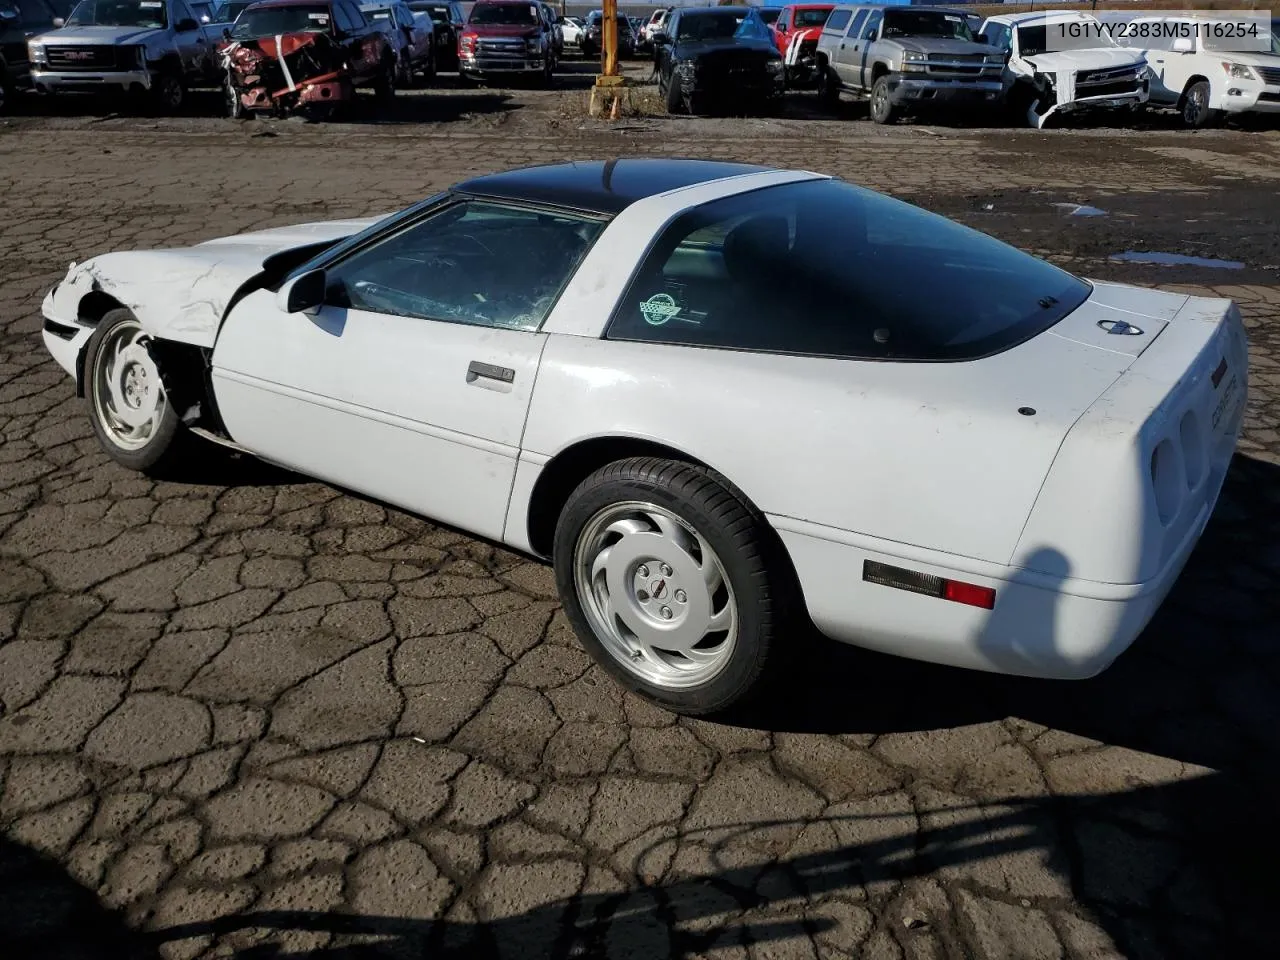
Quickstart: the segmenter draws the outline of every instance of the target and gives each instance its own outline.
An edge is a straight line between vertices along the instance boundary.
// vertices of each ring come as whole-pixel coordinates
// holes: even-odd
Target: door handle
[[[511,384],[514,380],[515,373],[513,369],[475,361],[471,361],[468,365],[466,380],[467,384],[474,384],[478,379],[483,378]]]

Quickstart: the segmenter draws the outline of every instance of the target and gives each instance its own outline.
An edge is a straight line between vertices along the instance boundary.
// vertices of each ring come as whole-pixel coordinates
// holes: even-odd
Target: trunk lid
[[[1189,295],[1137,288],[1091,280],[1094,289],[1088,300],[1048,331],[1050,335],[1136,358],[1148,348],[1190,299]]]

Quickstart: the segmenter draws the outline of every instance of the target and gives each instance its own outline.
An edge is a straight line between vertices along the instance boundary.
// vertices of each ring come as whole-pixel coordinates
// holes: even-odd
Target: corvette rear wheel
[[[727,483],[708,469],[662,458],[636,458],[613,463],[591,474],[571,495],[557,523],[554,554],[557,583],[569,619],[587,651],[624,686],[675,712],[697,715],[722,711],[750,700],[761,688],[791,592],[781,564],[768,562],[775,554],[766,520]]]
[[[87,345],[85,365],[85,392],[90,406],[93,428],[104,450],[117,462],[132,469],[147,472],[160,467],[174,457],[181,424],[177,414],[170,403],[158,368],[148,349],[149,338],[130,310],[116,309],[105,314]]]

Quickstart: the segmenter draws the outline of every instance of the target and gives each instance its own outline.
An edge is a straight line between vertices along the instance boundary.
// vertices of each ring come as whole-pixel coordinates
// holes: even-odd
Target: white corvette
[[[1248,346],[1234,303],[1083,280],[993,239],[918,208],[818,174],[710,162],[631,159],[538,167],[477,178],[387,218],[285,227],[175,249],[104,254],[73,267],[43,302],[47,349],[75,379],[104,448],[122,465],[150,471],[186,454],[195,434],[553,561],[566,612],[586,647],[623,683],[668,707],[690,713],[719,710],[759,691],[772,658],[785,657],[796,616],[839,640],[917,659],[1026,676],[1082,679],[1103,670],[1137,637],[1175,581],[1213,510],[1243,418]]]

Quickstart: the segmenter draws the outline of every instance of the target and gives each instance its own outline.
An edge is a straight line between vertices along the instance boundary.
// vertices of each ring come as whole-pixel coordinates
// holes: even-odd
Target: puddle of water
[[[1053,203],[1054,206],[1064,211],[1067,216],[1082,216],[1086,217],[1107,216],[1107,211],[1092,206],[1070,203]]]
[[[1242,262],[1161,252],[1135,251],[1127,251],[1123,253],[1110,255],[1110,260],[1163,265],[1196,266],[1223,269],[1243,269],[1246,265]]]

